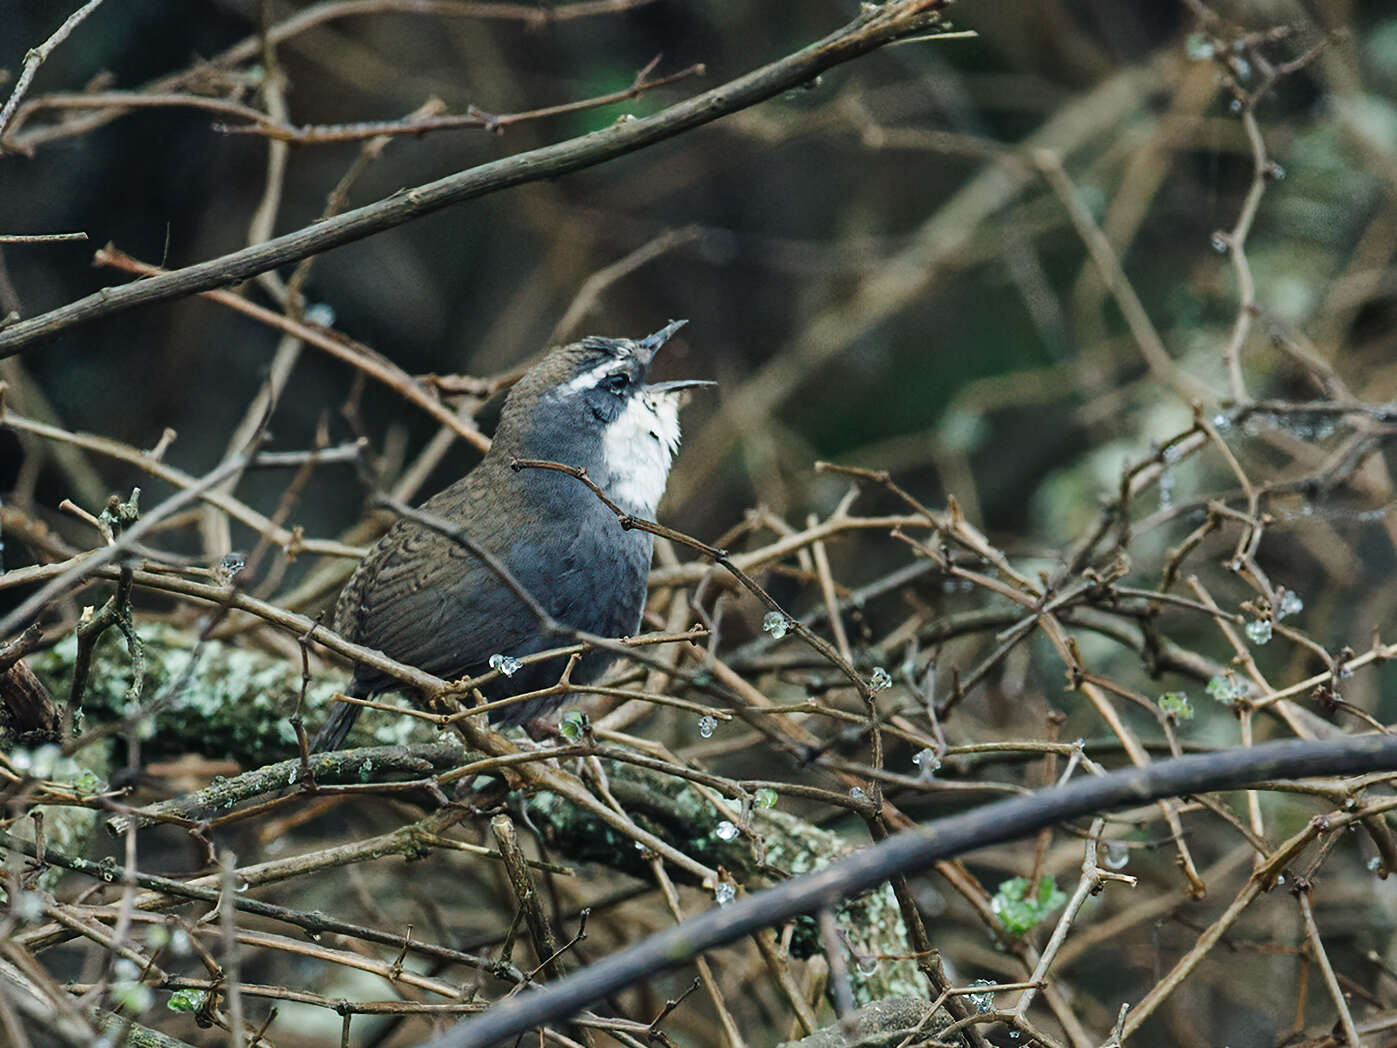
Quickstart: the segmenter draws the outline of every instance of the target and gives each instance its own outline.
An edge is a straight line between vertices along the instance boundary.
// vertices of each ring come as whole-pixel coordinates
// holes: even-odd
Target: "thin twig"
[[[26,53],[23,66],[14,88],[4,106],[0,110],[0,143],[4,138],[6,128],[39,68],[55,49],[101,4],[104,0],[88,0],[85,4],[66,18],[49,38]]]

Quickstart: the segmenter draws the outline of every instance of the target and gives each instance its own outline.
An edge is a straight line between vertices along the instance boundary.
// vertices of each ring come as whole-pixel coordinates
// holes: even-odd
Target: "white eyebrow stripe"
[[[620,361],[614,359],[605,361],[561,386],[558,391],[560,395],[568,395],[594,387],[604,375],[614,370],[620,365]]]

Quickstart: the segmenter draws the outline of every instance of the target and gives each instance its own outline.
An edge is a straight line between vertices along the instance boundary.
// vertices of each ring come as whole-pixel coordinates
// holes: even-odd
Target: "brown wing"
[[[493,652],[509,653],[538,632],[535,619],[473,554],[447,537],[408,520],[398,521],[364,560],[340,596],[336,610],[336,630],[356,642],[381,651],[395,659],[446,677],[458,676],[482,665]],[[422,508],[461,525],[480,544],[500,556],[511,537],[499,513],[487,517],[471,512],[470,489],[461,484],[429,500]],[[382,687],[388,682],[363,669],[355,677],[372,687]]]

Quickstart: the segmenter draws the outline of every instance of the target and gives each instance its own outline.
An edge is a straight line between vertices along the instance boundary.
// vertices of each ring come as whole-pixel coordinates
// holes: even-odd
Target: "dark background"
[[[879,122],[1018,140],[1073,94],[1176,39],[1185,14],[1171,5],[1059,4],[1016,15],[969,3],[952,17],[981,31],[979,40],[904,46],[831,73],[817,88],[596,169],[456,207],[323,257],[308,286],[309,300],[332,306],[338,328],[386,353],[409,372],[491,374],[537,353],[583,278],[668,229],[698,224],[703,235],[613,287],[582,330],[636,335],[678,315],[692,322],[666,373],[717,377],[731,390],[778,354],[798,355],[802,320],[851,296],[979,166],[979,158],[912,151],[869,152],[859,144],[859,121],[837,113],[839,99],[861,98]],[[280,50],[293,123],[330,123],[399,118],[433,95],[458,113],[471,103],[494,113],[531,109],[622,87],[656,54],[662,73],[703,61],[714,84],[819,37],[851,12],[839,4],[762,8],[659,3],[625,14],[528,29],[515,24],[393,15],[346,19],[293,40]],[[984,376],[1063,363],[1074,351],[1070,329],[1036,327],[1016,290],[1008,255],[1029,248],[1044,291],[1069,287],[1081,266],[1080,248],[1068,229],[1041,230],[1033,243],[1012,232],[1027,217],[1012,210],[993,217],[981,238],[906,308],[847,336],[848,350],[805,374],[758,424],[777,437],[760,462],[790,482],[799,505],[810,456],[837,456],[874,443],[928,433],[959,389]],[[0,227],[8,231],[80,230],[145,260],[176,267],[239,247],[264,186],[266,145],[255,137],[217,135],[203,111],[162,109],[130,114],[89,135],[44,145],[32,158],[10,157],[0,171]],[[183,468],[209,466],[255,390],[276,338],[205,303],[189,302],[118,317],[25,355],[25,364],[65,420],[149,447],[166,425],[177,429]],[[108,70],[118,87],[135,86],[240,40],[250,29],[250,4],[168,5],[150,2],[100,10],[46,63],[30,93],[75,88]],[[395,142],[352,191],[353,203],[656,107],[704,84],[694,81],[622,105],[518,126],[499,136],[467,130]],[[1245,186],[1240,163],[1204,156],[1136,256],[1152,267],[1154,236],[1179,253],[1168,278],[1210,259],[1196,252]],[[5,260],[25,316],[121,279],[91,269],[86,246],[11,248]],[[303,447],[319,413],[342,402],[352,378],[344,367],[308,353],[274,425],[279,444]],[[294,148],[277,232],[298,227],[319,213],[327,193],[358,151],[354,144]],[[1080,445],[1064,423],[1024,461],[976,471],[991,520],[1020,523],[1023,485]],[[716,528],[758,493],[751,467],[738,458],[679,466],[712,479],[702,500],[670,504],[672,516]],[[372,390],[366,403],[370,436],[400,424],[419,443],[430,424]],[[11,64],[61,8],[19,3],[8,14]],[[304,521],[316,532],[344,525],[353,505]],[[454,455],[432,487],[470,464]],[[707,406],[696,407],[689,427],[701,426]],[[1156,277],[1136,276],[1152,299]]]
[[[890,470],[911,493],[937,507],[950,495],[1017,562],[1050,571],[1093,523],[1127,466],[1190,426],[1196,406],[1155,379],[1057,195],[1002,148],[1025,144],[1057,150],[1083,204],[1105,231],[1174,362],[1204,386],[1196,410],[1209,419],[1230,408],[1222,351],[1239,311],[1233,261],[1210,240],[1235,222],[1252,179],[1252,152],[1189,5],[1155,0],[1011,3],[965,1],[949,17],[978,38],[900,44],[834,70],[808,88],[591,170],[490,195],[327,253],[312,268],[306,300],[333,311],[334,326],[415,374],[501,376],[537,355],[587,279],[658,237],[679,230],[678,244],[606,288],[572,334],[644,335],[678,316],[691,321],[657,364],[658,377],[716,378],[718,394],[696,398],[661,520],[712,542],[760,505],[796,527],[833,509],[849,485],[813,471],[817,459]],[[452,111],[520,112],[622,89],[657,54],[659,76],[702,61],[708,73],[621,104],[518,124],[499,135],[467,129],[394,140],[350,190],[352,207],[486,161],[643,114],[788,54],[853,17],[856,4],[662,0],[618,14],[543,25],[386,12],[333,21],[276,48],[292,124],[396,120],[436,96]],[[1396,402],[1397,18],[1388,4],[1330,2],[1217,4],[1229,32],[1286,30],[1266,53],[1290,61],[1342,28],[1321,56],[1277,84],[1256,110],[1268,154],[1284,171],[1268,182],[1246,248],[1259,304],[1242,358],[1251,395],[1303,401],[1319,396],[1312,377],[1280,343],[1305,348],[1369,404]],[[91,243],[4,246],[0,309],[33,316],[127,277],[91,266],[92,248],[106,244],[176,269],[241,248],[267,182],[267,141],[215,131],[207,111],[163,106],[0,157],[0,233],[86,232]],[[114,315],[0,363],[14,409],[146,449],[176,429],[166,460],[196,477],[215,466],[263,380],[279,335],[210,301],[196,298]],[[1274,581],[1304,596],[1306,633],[1332,654],[1390,627],[1396,602],[1390,451],[1385,444],[1333,489],[1316,480],[1350,428],[1260,420],[1225,439],[1256,481],[1278,487],[1259,558]],[[103,81],[130,91],[244,40],[259,24],[256,3],[110,1],[77,29],[40,70],[29,100]],[[1247,979],[1219,953],[1145,1032],[1140,1044],[1281,1044],[1295,1005],[1295,907],[1278,894],[1246,934]],[[307,448],[323,419],[334,442],[368,436],[379,476],[391,483],[438,429],[429,417],[315,348],[305,348],[270,424],[272,449]],[[0,429],[0,498],[81,549],[95,543],[89,528],[56,507],[66,497],[96,513],[107,495],[141,483],[149,506],[171,491],[118,461],[60,459],[52,445]],[[1069,714],[1061,738],[1101,736],[1101,723],[1062,684],[1062,664],[1040,645],[991,676],[954,726],[966,739],[1042,735],[1048,708]],[[1325,900],[1325,935],[1343,971],[1371,986],[1386,978],[1364,964],[1370,949],[1392,961],[1393,895],[1353,851]],[[1144,925],[1078,967],[1107,1031],[1119,1000],[1138,997],[1189,944],[1209,917]],[[1195,512],[1142,527],[1130,554],[1131,582],[1154,585],[1165,553],[1195,526],[1208,499],[1237,495],[1222,457],[1198,455],[1172,469],[1169,494],[1146,490],[1138,515],[1192,500]],[[360,152],[357,144],[292,146],[275,233],[306,226]],[[310,535],[364,541],[364,486],[344,467],[318,471],[287,520]],[[1232,712],[1209,707],[1199,683],[1151,679],[1135,657],[1085,640],[1090,660],[1147,696],[1186,685],[1199,712],[1198,745],[1237,742]],[[0,0],[0,66],[13,74],[73,5]],[[837,579],[855,587],[908,560],[907,549],[882,537],[830,545]],[[973,915],[947,916],[944,945],[960,972],[1003,974]],[[1192,563],[1229,611],[1254,594],[1224,570],[1236,531],[1209,539]],[[981,600],[935,587],[868,615],[872,635],[915,608],[950,614]],[[1348,681],[1343,697],[1383,723],[1394,717],[1390,669]],[[1278,687],[1314,672],[1314,652],[1273,644],[1256,655]],[[208,92],[259,106],[260,61],[215,78]],[[415,494],[420,499],[471,468],[477,453],[456,441]],[[269,514],[287,488],[285,474],[250,473],[237,494]],[[1209,622],[1186,620],[1170,635],[1225,662],[1231,654]],[[1178,890],[1168,853],[1145,835],[1133,870],[1152,865],[1158,892]],[[217,558],[192,526],[160,535],[160,547],[204,561]],[[816,590],[775,577],[771,587],[798,612],[821,605]],[[947,646],[946,662],[971,667],[994,640]],[[7,569],[44,559],[42,549],[10,539]],[[41,109],[12,131],[13,147],[58,116]],[[274,601],[317,568],[306,556],[293,563]],[[1005,872],[1025,872],[1027,845],[995,853]],[[744,639],[761,615],[750,607],[733,616],[732,642]],[[1216,859],[1224,843],[1199,830],[1198,852]],[[876,492],[859,504],[866,513],[896,505]],[[250,548],[256,534],[233,525],[233,547]],[[1288,809],[1275,830],[1304,823]],[[333,599],[327,583],[306,611]]]

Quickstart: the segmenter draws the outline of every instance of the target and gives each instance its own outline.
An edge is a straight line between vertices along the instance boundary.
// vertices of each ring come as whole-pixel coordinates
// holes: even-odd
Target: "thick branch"
[[[0,331],[0,359],[52,337],[67,328],[142,305],[168,301],[246,279],[316,253],[363,238],[447,206],[513,186],[553,178],[621,156],[751,106],[814,79],[824,71],[902,37],[931,28],[948,0],[904,0],[866,10],[843,28],[808,47],[735,80],[646,117],[453,174],[293,232],[184,269],[100,291]]]
[[[682,966],[704,952],[790,918],[825,908],[896,875],[988,845],[1021,838],[1065,820],[1158,799],[1236,787],[1270,778],[1293,778],[1397,769],[1397,737],[1370,735],[1329,742],[1289,741],[1185,757],[1075,781],[1031,796],[1001,802],[908,831],[813,873],[797,877],[661,932],[528,996],[511,998],[427,1044],[423,1048],[485,1048],[546,1022],[574,1014],[589,1003],[663,970]]]

